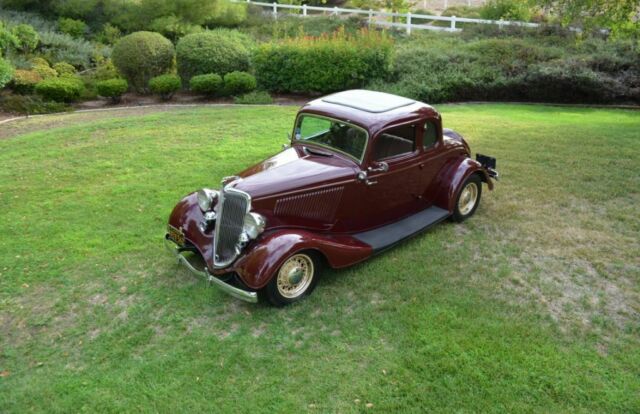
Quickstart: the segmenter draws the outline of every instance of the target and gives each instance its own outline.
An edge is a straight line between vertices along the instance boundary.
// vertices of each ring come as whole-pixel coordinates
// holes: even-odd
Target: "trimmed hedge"
[[[235,98],[234,101],[235,104],[260,105],[272,104],[273,100],[271,96],[265,91],[254,91]]]
[[[250,74],[245,72],[240,72],[236,71],[226,74],[224,77],[224,90],[227,95],[233,95],[233,96],[247,93],[255,90],[257,85],[256,78]]]
[[[152,78],[149,82],[149,87],[152,93],[160,95],[162,100],[170,100],[175,92],[179,90],[181,86],[180,78],[176,75],[169,74],[165,74]]]
[[[59,62],[53,65],[53,69],[57,72],[58,76],[71,76],[76,74],[77,72],[74,66],[68,63],[64,62]]]
[[[116,78],[112,79],[100,81],[95,84],[96,90],[99,95],[110,99],[113,103],[117,103],[120,101],[121,97],[128,89],[128,82],[124,79]]]
[[[203,75],[197,75],[191,78],[189,83],[191,91],[202,94],[207,95],[215,95],[221,93],[223,89],[223,80],[221,76],[217,74],[205,74]]]
[[[171,68],[175,52],[173,45],[168,39],[158,33],[141,31],[133,33],[122,38],[116,43],[112,53],[112,60],[115,66],[122,75],[128,80],[130,85],[140,92],[148,92],[147,86],[150,79],[167,72]]]
[[[35,91],[45,99],[57,102],[71,102],[79,98],[84,88],[82,81],[76,78],[68,77],[64,77],[62,78],[56,78],[46,79],[36,84]]]
[[[9,83],[13,77],[14,73],[14,68],[6,61],[0,56],[0,89]]]
[[[385,78],[390,72],[392,53],[392,42],[384,33],[372,32],[362,29],[353,37],[340,30],[331,36],[322,36],[317,38],[301,37],[263,45],[257,49],[253,57],[253,62],[259,86],[273,92],[326,93],[351,88],[360,87],[372,80]]]
[[[176,48],[178,72],[185,84],[194,76],[203,74],[214,73],[222,75],[235,71],[246,71],[249,67],[250,53],[247,47],[248,37],[236,31],[220,29],[188,35],[179,40]]]
[[[11,89],[15,92],[21,94],[29,94],[33,92],[36,84],[42,81],[43,79],[37,72],[33,70],[28,70],[18,69],[14,72],[12,81],[10,85]]]

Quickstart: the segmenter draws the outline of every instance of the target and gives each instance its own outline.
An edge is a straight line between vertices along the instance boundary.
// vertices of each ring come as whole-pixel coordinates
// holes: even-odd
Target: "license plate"
[[[184,235],[181,230],[177,229],[174,227],[169,225],[168,228],[168,237],[181,247],[185,244],[185,239]]]

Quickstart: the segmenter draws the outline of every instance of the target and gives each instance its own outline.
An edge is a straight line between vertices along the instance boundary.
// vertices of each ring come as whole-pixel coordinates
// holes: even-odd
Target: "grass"
[[[70,114],[37,118],[1,126],[0,155],[0,412],[186,412],[416,412],[435,411],[640,412],[640,222],[638,215],[640,180],[640,115],[632,111],[501,105],[440,106],[445,124],[467,136],[473,150],[496,156],[502,179],[493,193],[486,192],[474,218],[460,225],[445,223],[368,262],[343,271],[327,271],[311,298],[286,310],[238,302],[196,280],[166,255],[161,243],[168,213],[182,195],[200,187],[216,185],[221,178],[278,151],[294,119],[295,107],[192,108],[134,113]]]

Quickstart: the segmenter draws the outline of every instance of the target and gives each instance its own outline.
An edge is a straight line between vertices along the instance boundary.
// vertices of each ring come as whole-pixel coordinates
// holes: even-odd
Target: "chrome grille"
[[[237,256],[239,252],[237,247],[239,239],[243,229],[244,218],[250,207],[250,196],[244,192],[232,188],[228,189],[223,189],[220,194],[218,214],[214,239],[214,265],[217,267],[224,267],[232,263]]]

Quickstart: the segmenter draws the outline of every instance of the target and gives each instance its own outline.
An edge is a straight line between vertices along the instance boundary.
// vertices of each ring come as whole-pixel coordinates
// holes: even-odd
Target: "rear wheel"
[[[482,190],[482,182],[480,178],[477,174],[474,174],[466,180],[457,196],[456,203],[454,208],[453,217],[454,221],[461,222],[465,220],[474,214],[480,202]]]
[[[265,293],[268,300],[275,306],[282,306],[296,302],[302,299],[310,294],[316,286],[321,263],[316,254],[312,252],[300,252],[289,257],[281,266],[278,271],[265,288]]]

